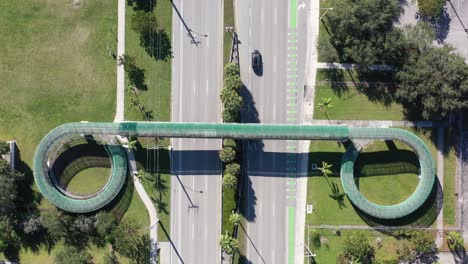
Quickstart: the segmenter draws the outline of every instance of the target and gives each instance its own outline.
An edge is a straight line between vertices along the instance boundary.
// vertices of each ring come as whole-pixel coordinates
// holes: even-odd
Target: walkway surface
[[[307,117],[303,124],[320,125],[344,125],[356,127],[417,127],[421,128],[440,127],[447,127],[449,123],[445,122],[420,121],[403,121],[381,120],[330,120],[322,119],[320,120],[311,118],[311,115],[307,115]]]
[[[119,64],[118,60],[125,52],[125,16],[126,0],[118,0],[118,18],[117,41],[117,81],[116,112],[114,122],[120,122],[124,121],[124,110],[125,88],[125,75],[124,66]]]
[[[316,44],[318,40],[319,30],[320,1],[310,0],[309,3],[309,14],[307,17],[307,40],[305,85],[305,89],[303,99],[303,114],[301,118],[301,123],[304,123],[307,116],[312,117],[314,112],[315,88],[318,59],[318,53]],[[307,193],[307,183],[308,177],[298,177],[296,181],[296,230],[295,263],[300,264],[304,263],[305,223],[306,215]],[[310,141],[300,141],[298,149],[300,159],[299,162],[298,174],[308,173],[308,157]]]
[[[465,241],[468,241],[468,185],[468,132],[464,132],[462,139],[463,140],[462,147],[462,155],[461,159],[462,165],[462,193],[463,193],[462,197],[461,220],[462,227],[463,233],[463,237]]]
[[[443,153],[445,145],[444,144],[444,133],[445,129],[443,127],[439,127],[437,133],[438,138],[437,143],[437,176],[439,181],[440,187],[443,191],[444,177],[444,157]],[[438,231],[437,230],[437,235],[436,240],[435,242],[437,247],[441,248],[443,241],[443,207],[441,207],[440,211],[437,217],[436,223]]]
[[[133,151],[128,151],[127,147],[127,157],[129,166],[129,170],[133,178],[135,188],[137,192],[144,204],[149,214],[150,220],[150,227],[149,225],[151,245],[150,250],[150,264],[156,264],[157,262],[158,241],[157,232],[158,224],[159,220],[157,216],[157,212],[155,207],[151,199],[145,190],[140,180],[137,176],[137,168],[135,158]],[[123,138],[119,136],[118,139],[124,146],[128,142],[127,138]]]
[[[320,62],[316,65],[318,69],[338,69],[351,70],[358,69],[359,65],[358,64],[346,63],[326,63]],[[395,67],[392,65],[372,65],[368,68],[373,71],[393,71]]]

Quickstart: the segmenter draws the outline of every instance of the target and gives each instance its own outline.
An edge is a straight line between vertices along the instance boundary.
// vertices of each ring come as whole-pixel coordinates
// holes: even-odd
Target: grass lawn
[[[235,31],[234,16],[234,1],[230,0],[224,0],[224,26],[230,26],[234,27]],[[224,48],[223,46],[224,65],[228,64],[230,60],[230,56],[232,45],[232,33],[228,32],[224,32]]]
[[[117,23],[117,3],[111,0],[89,1],[81,1],[80,5],[74,6],[70,0],[50,1],[46,0],[28,1],[24,0],[16,1],[7,0],[0,3],[0,44],[2,51],[0,66],[0,121],[0,139],[16,139],[23,159],[31,168],[35,147],[45,134],[58,125],[68,122],[85,120],[92,121],[112,121],[114,114],[116,78],[115,61],[108,53],[107,47],[115,44],[115,30]]]
[[[345,242],[346,237],[350,235],[354,231],[346,230],[341,230],[341,235],[339,236],[330,230],[317,230],[321,235],[321,237],[327,240],[327,245],[322,244],[320,248],[316,249],[317,248],[312,249],[314,254],[318,255],[313,259],[317,262],[314,263],[321,264],[336,263],[336,257],[342,252]],[[397,257],[396,250],[397,248],[405,243],[410,243],[406,240],[398,240],[394,237],[375,231],[362,231],[368,238],[370,245],[375,248],[375,258],[384,258],[388,259]],[[378,249],[376,241],[378,237],[382,239],[382,247]],[[306,236],[305,244],[307,242],[307,234]],[[307,264],[307,261],[303,262]]]
[[[222,234],[224,234],[227,232],[230,234],[234,233],[233,232],[233,225],[229,220],[232,210],[236,209],[236,191],[231,189],[223,188],[223,199],[222,208],[223,212],[222,219]]]
[[[340,120],[404,120],[403,109],[401,105],[394,103],[390,103],[387,105],[378,100],[370,100],[369,96],[355,87],[351,86],[341,87],[337,88],[327,84],[325,85],[317,85],[315,92],[315,105],[317,106],[322,100],[322,98],[331,98],[331,103],[334,107],[324,112],[323,112],[316,108],[314,112],[314,119],[327,119],[327,114],[329,119]]]
[[[158,214],[158,218],[160,219],[158,231],[158,239],[161,241],[169,241],[170,227],[170,197],[171,183],[170,166],[169,149],[160,149],[158,155],[158,150],[149,148],[146,144],[136,152],[137,164],[138,170],[142,169],[151,173],[151,179],[142,179],[143,186],[155,205]]]
[[[93,167],[95,168],[89,168],[79,172],[78,174],[74,176],[67,186],[67,190],[75,194],[86,195],[95,193],[101,189],[107,182],[111,173],[111,169],[109,168]]]
[[[457,196],[454,195],[457,193],[456,184],[456,152],[454,148],[454,144],[456,144],[455,137],[450,129],[446,129],[445,134],[445,142],[446,150],[444,153],[444,187],[443,185],[444,199],[443,211],[444,215],[444,226],[454,226],[456,223],[455,219],[456,219]]]
[[[356,168],[363,176],[356,178],[359,182],[359,187],[365,197],[377,203],[390,204],[403,200],[410,195],[416,187],[418,179],[414,172],[414,157],[409,156],[399,160],[409,147],[399,142],[394,143],[400,153],[391,156],[387,146],[384,142],[374,142],[363,150],[356,164]],[[319,225],[323,224],[336,225],[367,225],[345,196],[341,209],[338,203],[327,195],[331,193],[327,182],[318,171],[311,171],[308,183],[307,204],[314,205],[314,214],[306,214],[306,225]],[[332,174],[328,177],[330,181],[336,183],[342,191],[341,182],[339,175],[341,157],[345,150],[344,146],[338,144],[334,141],[312,141],[310,147],[309,162],[321,166],[322,160],[332,165]],[[407,129],[418,135],[429,147],[434,157],[437,152],[433,143],[431,130],[422,130]],[[419,218],[423,219],[431,219],[423,213]],[[411,223],[420,220],[416,219],[411,219]],[[429,209],[426,214],[434,214]],[[384,167],[384,172],[378,169]],[[424,222],[431,225],[432,219],[430,223]]]
[[[147,111],[152,111],[154,121],[170,121],[171,83],[171,59],[161,60],[157,60],[149,55],[140,44],[139,35],[131,29],[131,17],[134,12],[133,7],[127,6],[126,13],[126,49],[125,53],[131,56],[135,57],[137,66],[145,70],[145,82],[148,88],[146,91],[139,92],[138,96],[141,103]],[[170,1],[157,1],[153,11],[157,18],[159,24],[167,33],[170,39],[171,37],[172,13],[172,6]],[[144,120],[142,114],[135,109],[129,109],[130,99],[127,93],[125,99],[125,120]],[[126,82],[128,85],[128,76],[126,76]]]

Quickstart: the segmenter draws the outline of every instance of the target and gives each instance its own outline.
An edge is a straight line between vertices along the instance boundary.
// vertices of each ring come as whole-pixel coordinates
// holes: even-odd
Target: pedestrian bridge
[[[111,160],[112,168],[109,179],[103,188],[92,196],[78,197],[69,193],[58,186],[56,178],[51,171],[56,150],[78,135],[89,135],[100,136],[111,135],[149,137],[187,138],[226,138],[252,140],[256,139],[283,140],[397,140],[408,144],[418,156],[420,165],[420,180],[414,193],[403,202],[393,205],[380,205],[367,200],[359,191],[354,180],[354,164],[360,152],[352,144],[343,155],[340,174],[344,191],[352,202],[356,206],[369,215],[383,219],[394,219],[403,217],[410,214],[419,208],[427,199],[432,191],[435,180],[435,164],[430,151],[424,142],[417,136],[405,130],[394,128],[370,128],[324,125],[257,124],[217,123],[179,123],[157,122],[124,122],[118,123],[83,122],[64,124],[52,130],[42,139],[37,148],[34,159],[34,179],[40,191],[46,199],[56,206],[66,211],[76,213],[84,213],[99,210],[108,204],[117,196],[125,182],[127,174],[127,163],[125,150],[121,146],[115,145],[106,145]]]

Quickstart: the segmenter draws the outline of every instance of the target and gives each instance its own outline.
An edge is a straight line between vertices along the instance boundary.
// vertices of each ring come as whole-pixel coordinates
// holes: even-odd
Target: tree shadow
[[[450,25],[451,19],[447,11],[447,7],[444,7],[444,9],[440,17],[439,18],[425,17],[423,17],[419,18],[423,21],[427,22],[433,28],[436,35],[436,40],[438,44],[442,44],[445,40],[447,37],[450,30]]]
[[[257,199],[250,174],[251,166],[250,161],[252,160],[252,156],[259,152],[263,152],[264,144],[262,140],[243,140],[242,145],[243,152],[242,171],[240,177],[243,184],[241,189],[243,193],[244,200],[241,212],[246,220],[249,222],[254,222],[256,217],[256,211],[255,211]],[[249,89],[243,84],[239,92],[243,99],[243,103],[241,109],[241,123],[260,123],[259,116],[253,96]]]
[[[132,180],[130,176],[129,178],[129,174],[127,171],[127,176],[123,186],[119,193],[114,200],[104,207],[103,209],[108,210],[115,215],[119,222],[123,217],[124,215],[127,211],[130,206],[131,203],[134,195],[134,187],[133,178]]]
[[[147,34],[140,34],[140,45],[144,48],[148,55],[158,60],[162,60],[167,61],[168,58],[172,57],[171,42],[170,38],[167,32],[163,29],[157,29],[153,30]]]
[[[152,12],[154,9],[156,5],[156,0],[127,0],[127,5],[132,7],[134,11],[142,10],[146,12]]]

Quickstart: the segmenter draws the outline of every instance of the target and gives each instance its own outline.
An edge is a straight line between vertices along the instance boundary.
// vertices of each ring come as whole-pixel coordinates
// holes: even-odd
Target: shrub
[[[237,163],[233,163],[226,165],[225,172],[226,174],[230,174],[236,176],[238,176],[240,172],[240,165]]]
[[[418,3],[419,13],[420,11],[421,16],[437,18],[441,16],[443,12],[445,3],[445,0],[419,0]]]
[[[233,175],[229,174],[225,174],[223,177],[223,188],[230,189],[231,189],[235,190],[237,187],[237,177]]]
[[[319,249],[321,246],[321,235],[315,230],[311,232],[310,237],[312,244],[313,248],[315,249]]]
[[[447,235],[447,243],[449,248],[454,251],[463,250],[464,248],[464,240],[460,233],[458,232],[449,232]]]
[[[231,139],[224,139],[223,142],[223,146],[226,147],[230,147],[236,150],[237,149],[237,145],[235,140]]]
[[[9,143],[8,143],[5,141],[0,140],[0,155],[5,154],[8,152],[9,152],[10,148],[9,150]]]
[[[233,148],[229,147],[223,147],[220,152],[220,155],[219,155],[222,162],[226,163],[230,163],[234,161],[236,154],[236,153]]]

